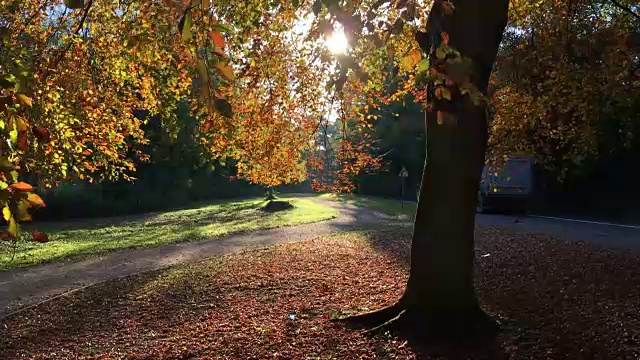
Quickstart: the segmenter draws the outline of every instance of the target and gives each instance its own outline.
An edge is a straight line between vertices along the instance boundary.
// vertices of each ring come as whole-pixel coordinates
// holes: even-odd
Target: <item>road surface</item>
[[[571,219],[537,216],[525,216],[521,217],[508,215],[486,214],[478,214],[477,219],[477,224],[491,226],[506,226],[515,229],[524,233],[538,233],[556,236],[570,240],[586,241],[597,246],[613,249],[640,251],[640,226],[622,225],[576,219]]]

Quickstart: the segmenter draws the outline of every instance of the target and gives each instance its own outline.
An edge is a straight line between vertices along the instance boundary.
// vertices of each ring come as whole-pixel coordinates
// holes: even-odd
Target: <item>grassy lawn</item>
[[[337,211],[319,203],[310,198],[288,198],[284,197],[280,199],[290,201],[295,207],[290,210],[273,213],[268,213],[259,209],[266,203],[261,199],[235,200],[222,202],[191,209],[118,218],[108,218],[87,220],[65,223],[47,223],[25,226],[24,232],[36,230],[45,231],[53,241],[45,244],[21,242],[16,252],[15,257],[11,262],[11,255],[5,248],[0,254],[0,270],[29,266],[82,255],[99,254],[119,249],[138,247],[149,247],[172,243],[200,240],[240,232],[294,225],[319,221],[337,216]]]
[[[490,228],[479,228],[476,255],[476,286],[482,306],[491,316],[502,318],[502,331],[496,339],[467,349],[461,341],[449,347],[417,341],[392,329],[368,334],[330,321],[337,317],[379,309],[396,301],[404,289],[409,263],[410,228],[391,228],[381,231],[347,232],[230,255],[105,282],[40,305],[4,320],[0,327],[0,359],[32,358],[71,359],[89,357],[115,359],[529,359],[636,359],[639,352],[640,306],[640,257],[632,254],[603,252],[584,244]]]
[[[321,198],[329,199],[339,201],[344,203],[377,211],[392,216],[404,215],[406,216],[413,217],[416,210],[416,203],[414,202],[405,201],[403,208],[401,200],[369,196],[363,196],[351,194],[342,194],[338,195],[330,194],[322,194]]]

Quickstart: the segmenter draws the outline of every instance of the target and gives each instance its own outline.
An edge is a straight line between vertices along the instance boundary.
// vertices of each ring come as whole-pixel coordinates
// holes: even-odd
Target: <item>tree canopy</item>
[[[50,187],[69,177],[97,181],[108,179],[134,179],[135,164],[149,159],[142,149],[149,139],[142,126],[148,119],[135,116],[136,109],[160,117],[163,130],[177,134],[177,105],[185,100],[198,125],[194,132],[208,159],[233,159],[240,177],[268,186],[304,180],[310,175],[332,172],[333,176],[315,179],[316,188],[337,191],[353,191],[352,176],[380,165],[381,159],[370,150],[375,146],[373,130],[381,118],[399,113],[388,104],[426,104],[425,83],[434,80],[438,123],[455,124],[457,120],[446,104],[457,94],[470,97],[477,105],[486,99],[472,84],[472,64],[449,45],[449,34],[441,31],[436,39],[422,32],[440,24],[428,21],[433,1],[395,0],[297,0],[232,2],[225,0],[157,0],[151,1],[63,0],[19,1],[1,1],[0,95],[1,169],[0,198],[11,236],[17,235],[17,221],[28,220],[27,208],[45,205],[18,176],[32,174],[43,187]],[[631,0],[515,1],[511,2],[510,23],[491,85],[491,158],[519,152],[533,154],[550,167],[566,169],[605,150],[626,147],[637,134],[638,84],[638,8]],[[316,134],[329,114],[336,122],[332,161],[325,161],[329,150],[318,144]],[[342,53],[332,54],[325,44],[342,33],[349,46]],[[429,61],[420,41],[433,45],[436,62]],[[456,11],[453,2],[437,0],[446,14]]]

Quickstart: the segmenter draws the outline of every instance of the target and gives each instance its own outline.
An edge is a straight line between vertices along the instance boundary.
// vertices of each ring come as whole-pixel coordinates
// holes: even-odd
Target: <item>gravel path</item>
[[[40,265],[34,267],[9,271],[0,273],[0,318],[19,309],[99,282],[174,265],[184,262],[202,260],[211,257],[283,243],[307,239],[339,231],[402,223],[399,219],[374,211],[327,200],[317,200],[340,210],[340,217],[316,223],[231,235],[203,241],[164,245],[159,247],[123,250],[99,256]]]

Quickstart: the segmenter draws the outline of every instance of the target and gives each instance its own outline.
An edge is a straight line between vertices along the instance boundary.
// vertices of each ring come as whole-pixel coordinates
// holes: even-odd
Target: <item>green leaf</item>
[[[214,106],[217,111],[222,115],[226,117],[230,118],[233,116],[233,112],[231,104],[225,99],[224,99],[219,98],[214,100]]]
[[[429,68],[429,60],[427,59],[422,59],[417,65],[417,72],[419,73],[427,71]]]
[[[80,9],[84,8],[84,0],[65,0],[64,2],[67,7],[71,9]]]
[[[192,36],[191,30],[192,20],[190,12],[186,11],[179,23],[178,28],[184,40],[190,40]]]
[[[446,52],[441,48],[437,48],[435,53],[437,58],[440,59],[444,59],[446,56]]]
[[[11,130],[9,134],[10,138],[11,145],[12,144],[16,144],[18,139],[18,130],[16,129],[12,130]]]
[[[233,29],[230,25],[218,23],[211,25],[211,30],[214,31],[223,32],[228,33],[233,31]]]

